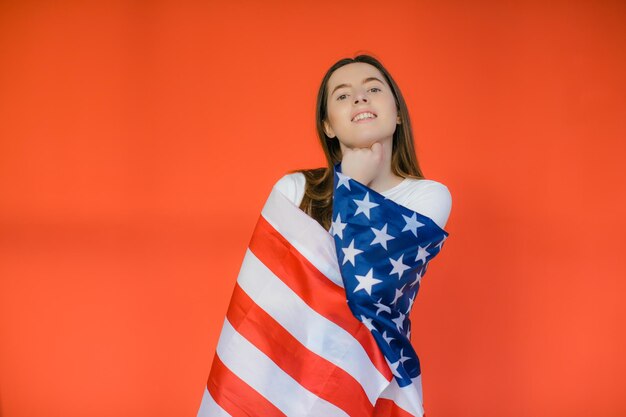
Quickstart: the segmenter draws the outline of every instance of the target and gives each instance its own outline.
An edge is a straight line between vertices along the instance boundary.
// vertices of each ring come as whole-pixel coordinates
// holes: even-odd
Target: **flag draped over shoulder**
[[[330,230],[334,237],[348,304],[352,312],[371,332],[386,359],[399,386],[404,387],[412,384],[414,379],[421,374],[419,360],[410,342],[410,324],[409,315],[429,260],[439,252],[448,234],[429,218],[394,202],[375,191],[341,173],[341,165],[335,165],[333,204],[333,222]]]
[[[342,174],[338,163],[335,167],[335,187],[333,197],[333,221],[330,233],[295,205],[274,187],[263,208],[244,258],[222,329],[198,417],[217,416],[303,416],[400,417],[423,416],[421,378],[418,358],[410,343],[410,322],[408,317],[428,261],[439,252],[448,234],[430,219],[390,200],[364,185]]]

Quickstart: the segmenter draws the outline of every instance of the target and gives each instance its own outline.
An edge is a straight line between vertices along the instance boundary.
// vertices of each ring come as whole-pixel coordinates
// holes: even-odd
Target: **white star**
[[[334,222],[333,220],[331,227],[333,237],[334,235],[338,235],[340,239],[343,239],[343,229],[346,227],[347,223],[342,223],[341,220],[340,213],[337,214],[337,218]]]
[[[349,261],[349,263],[350,261],[354,267],[355,265],[355,256],[363,252],[364,251],[354,248],[354,238],[348,247],[346,248],[342,248],[342,249],[344,253],[344,259],[342,265]]]
[[[365,215],[369,220],[370,218],[370,209],[380,205],[376,203],[370,202],[369,197],[369,192],[366,192],[366,194],[363,200],[361,200],[353,199],[353,200],[357,205],[358,206],[356,212],[355,211],[355,216],[361,213],[365,214]]]
[[[382,299],[383,298],[379,299],[377,303],[373,304],[378,308],[375,315],[379,315],[381,311],[387,312],[387,313],[391,314],[391,308],[381,303]]]
[[[396,260],[389,258],[389,260],[393,266],[393,268],[389,275],[396,273],[398,274],[398,279],[401,279],[403,272],[411,268],[403,263],[403,255],[405,254],[403,254]]]
[[[359,283],[353,292],[355,293],[359,290],[363,289],[371,296],[372,286],[378,283],[382,282],[382,281],[373,277],[373,268],[371,268],[368,273],[364,276],[358,275],[354,275],[359,282]]]
[[[406,284],[400,289],[395,289],[395,294],[394,298],[392,302],[392,304],[395,304],[399,298],[403,295],[403,291],[406,286]]]
[[[416,296],[416,292],[411,299],[410,297],[409,300],[409,305],[407,310],[407,314],[409,314],[411,310],[413,304]]]
[[[409,285],[412,287],[419,283],[421,283],[422,275],[420,275],[420,273],[416,271],[416,279]]]
[[[339,178],[337,187],[336,188],[337,190],[340,186],[344,185],[348,190],[350,190],[349,179],[349,177],[339,172],[337,172],[338,178]]]
[[[426,263],[426,259],[430,254],[426,249],[429,245],[424,246],[426,247],[422,247],[418,245],[418,250],[417,255],[415,259],[415,263],[421,260],[424,265]]]
[[[371,331],[378,330],[373,326],[372,322],[372,319],[366,318],[365,316],[361,315],[360,316],[361,320],[364,325]]]
[[[402,376],[397,370],[400,364],[400,362],[398,361],[394,363],[392,363],[387,360],[387,362],[392,372],[392,373],[395,377],[402,378]]]
[[[424,226],[424,224],[416,220],[416,213],[413,213],[411,217],[410,218],[404,215],[402,215],[406,223],[405,227],[403,228],[402,232],[409,230],[417,237],[417,228]]]
[[[391,320],[396,324],[398,331],[402,331],[403,329],[403,323],[406,316],[403,313],[399,312],[399,317]]]
[[[390,344],[394,339],[395,341],[395,339],[391,337],[387,337],[386,335],[386,331],[384,331],[382,335],[383,339],[390,345]]]
[[[401,356],[399,360],[399,362],[403,364],[405,361],[410,359],[410,358],[403,355],[403,349],[401,349]]]
[[[444,234],[443,239],[435,246],[438,247],[440,251],[442,246],[442,245],[447,238]]]
[[[383,248],[387,249],[387,241],[395,238],[387,233],[387,222],[383,227],[383,228],[379,230],[372,227],[371,229],[375,235],[375,236],[374,240],[369,244],[372,245],[379,243]]]

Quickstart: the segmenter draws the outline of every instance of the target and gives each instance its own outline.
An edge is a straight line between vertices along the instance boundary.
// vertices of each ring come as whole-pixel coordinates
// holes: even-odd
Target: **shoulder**
[[[451,211],[452,201],[452,196],[447,186],[442,183],[428,179],[410,179],[410,185],[407,204],[408,208],[430,217],[435,223],[443,229],[445,227]]]
[[[292,201],[295,205],[299,205],[303,197],[305,189],[306,181],[304,174],[301,172],[295,172],[293,173],[285,174],[274,184],[273,188],[275,188]]]
[[[434,180],[426,179],[421,179],[417,180],[413,179],[409,179],[413,181],[413,187],[415,192],[419,192],[423,195],[427,195],[431,197],[446,201],[451,201],[451,194],[447,186],[440,182]]]

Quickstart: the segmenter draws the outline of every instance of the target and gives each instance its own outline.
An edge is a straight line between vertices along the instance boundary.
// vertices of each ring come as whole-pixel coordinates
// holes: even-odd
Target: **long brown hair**
[[[334,71],[345,65],[358,62],[370,64],[378,69],[385,78],[393,93],[401,123],[396,129],[393,135],[391,165],[391,169],[394,174],[404,178],[409,177],[419,179],[423,177],[415,152],[413,141],[413,135],[407,106],[399,88],[389,73],[377,59],[368,55],[359,55],[353,58],[343,58],[330,67],[323,79],[317,94],[316,115],[316,127],[318,136],[327,161],[327,167],[295,170],[291,172],[301,172],[305,175],[306,181],[305,194],[299,207],[317,221],[328,231],[332,220],[333,170],[335,164],[339,163],[342,159],[341,149],[337,138],[331,138],[326,135],[323,126],[323,122],[327,117],[328,81]]]

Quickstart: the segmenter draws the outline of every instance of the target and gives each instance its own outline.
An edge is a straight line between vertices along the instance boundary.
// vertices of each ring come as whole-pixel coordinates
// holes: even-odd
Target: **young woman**
[[[408,111],[400,90],[385,68],[373,57],[362,55],[340,60],[326,72],[317,97],[317,131],[328,162],[324,168],[291,172],[276,182],[259,218],[243,262],[224,323],[198,416],[395,417],[423,417],[420,362],[410,342],[410,322],[408,318],[428,262],[440,251],[447,234],[444,229],[451,208],[451,195],[443,184],[423,178],[416,159]]]
[[[389,73],[377,59],[367,55],[360,55],[353,58],[341,59],[328,70],[323,79],[317,97],[316,122],[318,136],[327,160],[327,167],[309,170],[300,170],[286,175],[277,182],[276,186],[298,206],[328,230],[331,222],[333,185],[333,166],[341,161],[343,173],[402,205],[433,219],[441,228],[445,228],[451,209],[451,196],[446,186],[436,181],[424,179],[415,154],[412,132],[408,109],[399,88]]]

